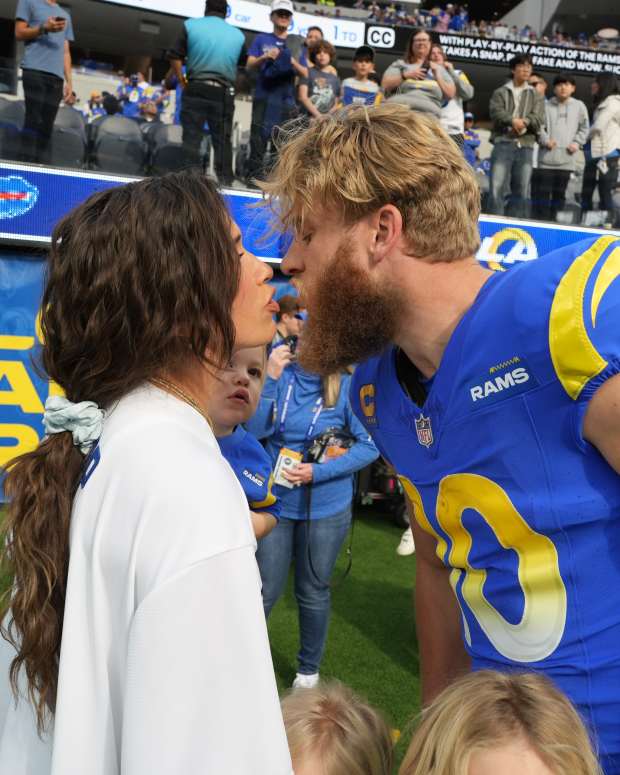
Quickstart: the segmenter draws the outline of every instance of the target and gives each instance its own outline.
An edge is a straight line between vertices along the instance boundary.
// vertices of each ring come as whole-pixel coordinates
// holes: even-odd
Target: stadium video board
[[[289,33],[304,36],[308,27],[314,25],[319,21],[326,39],[336,46],[344,48],[356,48],[364,43],[365,29],[365,22],[315,16],[310,14],[296,12],[293,17]],[[272,26],[269,18],[270,12],[269,5],[243,0],[228,0],[227,22],[241,29],[256,32],[272,32]],[[145,0],[141,3],[134,0],[101,0],[107,3],[183,17],[199,17],[203,15],[205,6],[204,0],[177,0],[171,12],[170,0]]]

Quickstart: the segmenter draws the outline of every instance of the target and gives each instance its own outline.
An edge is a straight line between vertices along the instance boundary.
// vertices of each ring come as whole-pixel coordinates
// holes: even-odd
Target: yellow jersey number
[[[533,531],[516,509],[507,494],[498,484],[483,476],[463,473],[446,476],[441,482],[437,494],[436,517],[442,530],[449,538],[452,546],[434,529],[426,515],[419,491],[406,477],[399,477],[413,507],[414,515],[421,528],[437,540],[436,555],[451,567],[450,582],[454,592],[463,574],[462,597],[483,631],[498,652],[510,660],[526,663],[542,660],[552,654],[559,644],[565,629],[567,606],[566,590],[560,574],[556,547],[548,537]],[[518,558],[518,581],[524,597],[524,611],[520,622],[511,625],[483,594],[488,571],[472,567],[469,561],[473,538],[462,522],[462,514],[467,509],[474,509],[487,522],[502,548],[514,550]],[[463,613],[465,637],[471,647],[471,637],[466,618]]]

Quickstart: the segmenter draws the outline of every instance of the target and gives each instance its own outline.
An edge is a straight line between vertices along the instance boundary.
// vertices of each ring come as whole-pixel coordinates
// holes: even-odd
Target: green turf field
[[[394,553],[402,531],[386,518],[363,508],[356,522],[353,545],[353,567],[348,577],[332,592],[332,618],[325,656],[321,670],[322,678],[335,677],[349,685],[381,709],[393,728],[403,731],[419,708],[418,652],[413,615],[412,596],[415,556],[401,557]],[[276,675],[280,689],[289,687],[295,675],[298,644],[298,623],[291,582],[285,595],[274,608],[269,621],[269,630]],[[397,758],[401,760],[409,736],[405,734],[397,747]],[[342,556],[338,567],[344,566]]]

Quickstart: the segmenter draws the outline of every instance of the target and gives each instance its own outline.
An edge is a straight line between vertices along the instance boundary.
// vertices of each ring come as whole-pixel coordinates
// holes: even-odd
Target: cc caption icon
[[[367,41],[369,45],[375,46],[381,48],[391,48],[394,46],[396,37],[394,29],[382,27],[369,27],[367,34]]]

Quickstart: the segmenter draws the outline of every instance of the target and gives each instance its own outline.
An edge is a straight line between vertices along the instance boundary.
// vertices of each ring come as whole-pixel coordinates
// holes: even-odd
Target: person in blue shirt
[[[188,164],[200,165],[200,146],[204,135],[204,125],[208,122],[214,153],[215,170],[221,185],[230,186],[233,181],[232,156],[232,134],[235,90],[238,68],[244,66],[247,56],[244,34],[240,30],[226,22],[227,0],[207,0],[204,17],[188,19],[184,22],[182,35],[167,55],[182,93],[180,120],[183,130],[183,143]],[[186,61],[187,77],[182,69]]]
[[[28,162],[49,163],[51,159],[51,138],[53,127],[61,100],[70,105],[75,102],[72,84],[72,65],[69,45],[74,39],[71,17],[68,11],[53,0],[18,0],[15,16],[15,39],[24,43],[24,55],[21,63],[25,105],[25,116],[21,141],[21,160]]]
[[[319,670],[327,636],[330,610],[330,578],[341,547],[351,526],[355,473],[376,459],[378,453],[367,432],[352,412],[348,397],[350,376],[337,373],[323,379],[307,372],[294,363],[283,368],[286,361],[279,356],[289,347],[283,344],[273,350],[268,363],[268,373],[257,412],[247,425],[248,429],[264,442],[274,467],[275,491],[281,505],[281,516],[277,526],[259,545],[257,559],[263,582],[263,602],[267,617],[283,592],[291,563],[295,557],[295,594],[299,611],[300,641],[295,687],[312,687],[318,682]],[[308,451],[312,446],[314,463],[308,461]]]
[[[474,128],[474,115],[470,112],[465,112],[464,117],[464,155],[468,163],[474,168],[476,168],[478,159],[478,151],[481,141],[479,135]]]
[[[140,115],[140,107],[145,99],[146,87],[139,73],[134,73],[124,80],[122,84],[118,87],[116,95],[122,107],[122,115],[127,118],[137,119]]]
[[[302,62],[297,60],[287,44],[288,31],[291,24],[294,9],[292,0],[272,0],[270,17],[274,32],[257,34],[248,51],[247,68],[256,71],[256,85],[253,100],[250,139],[250,153],[247,165],[247,179],[249,183],[262,176],[274,157],[274,147],[270,148],[270,160],[266,166],[265,155],[271,142],[274,129],[294,116],[296,108],[296,94],[295,83],[296,77],[308,78],[308,69]]]
[[[273,492],[272,463],[270,456],[253,435],[247,432],[243,426],[256,411],[265,377],[266,351],[264,347],[241,349],[234,354],[228,367],[219,371],[208,398],[208,410],[221,452],[233,470],[247,498],[256,539],[261,539],[275,527],[280,511],[280,505]]]
[[[92,91],[90,97],[83,110],[83,113],[89,123],[98,118],[106,115],[106,111],[103,102],[104,97],[99,91]]]
[[[299,285],[309,312],[301,352],[303,367],[326,373],[347,362],[361,362],[351,382],[352,408],[400,478],[408,498],[416,547],[416,616],[421,662],[423,704],[428,704],[454,677],[470,669],[533,670],[546,674],[569,696],[592,731],[605,775],[620,775],[620,245],[618,235],[590,238],[508,270],[478,262],[480,196],[475,174],[455,145],[445,143],[433,120],[398,106],[354,109],[322,119],[285,146],[270,180],[269,193],[277,197],[284,224],[297,229],[281,268]],[[397,148],[386,140],[398,136]]]

